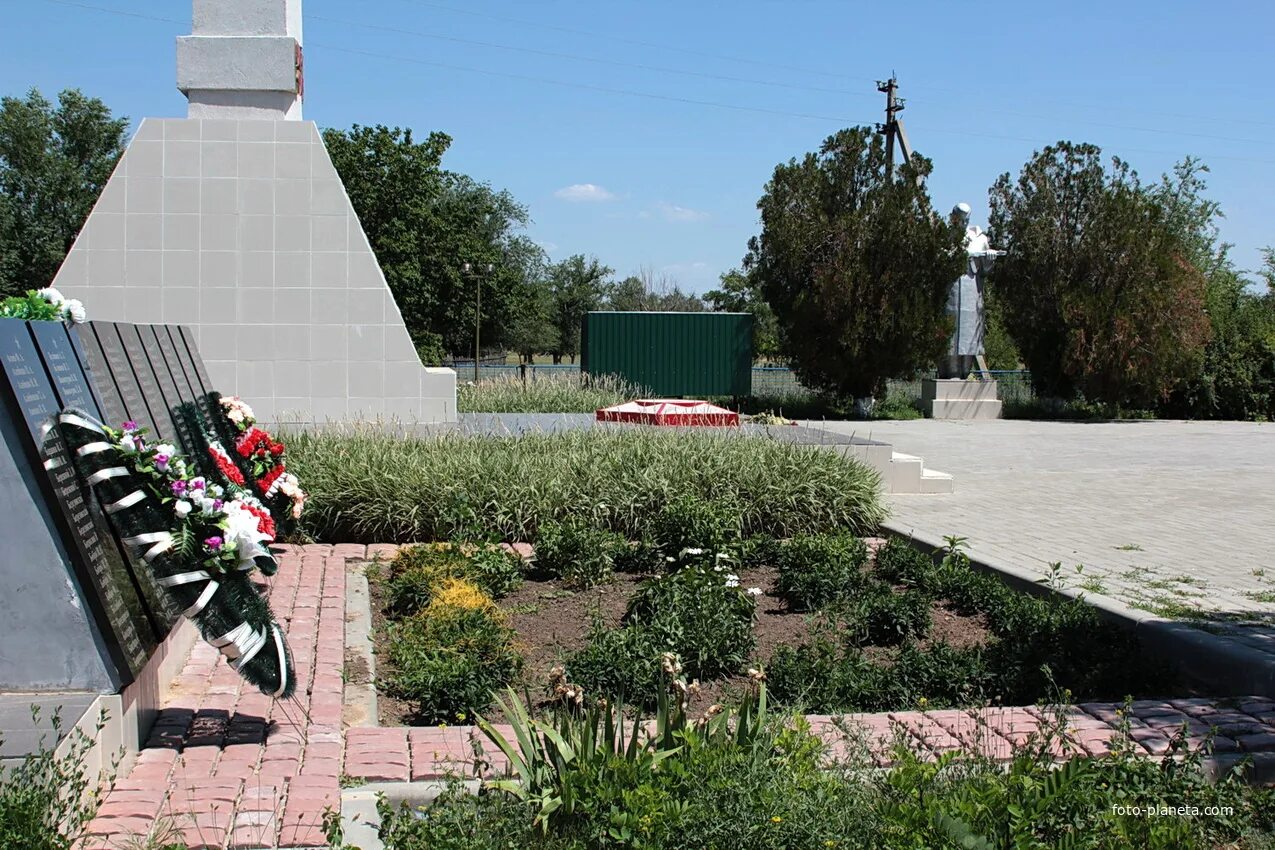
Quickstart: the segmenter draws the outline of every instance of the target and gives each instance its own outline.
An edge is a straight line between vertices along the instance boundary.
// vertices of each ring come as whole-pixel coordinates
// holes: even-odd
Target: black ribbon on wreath
[[[57,424],[83,480],[96,491],[115,530],[125,545],[137,554],[186,617],[194,621],[204,639],[219,650],[242,677],[272,698],[290,698],[297,682],[287,641],[269,606],[250,579],[250,569],[210,569],[201,556],[202,541],[181,524],[174,524],[172,511],[160,502],[147,478],[133,469],[129,460],[93,416],[70,409],[59,416]]]

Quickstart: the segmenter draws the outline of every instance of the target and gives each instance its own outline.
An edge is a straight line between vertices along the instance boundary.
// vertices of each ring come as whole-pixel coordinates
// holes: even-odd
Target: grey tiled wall
[[[313,122],[188,119],[146,119],[86,223],[54,283],[70,297],[81,298],[93,319],[187,324],[194,327],[211,376],[221,390],[248,398],[264,421],[303,423],[389,417],[426,422],[455,420],[455,372],[421,366],[398,309]]]

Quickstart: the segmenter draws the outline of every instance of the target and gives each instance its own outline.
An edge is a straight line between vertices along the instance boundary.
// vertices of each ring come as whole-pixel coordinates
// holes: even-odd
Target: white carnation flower
[[[87,320],[87,313],[82,303],[76,299],[69,299],[62,306],[64,310],[71,320],[76,324],[83,323]]]
[[[60,291],[53,287],[47,287],[36,291],[39,297],[56,306],[60,306],[67,301]]]
[[[193,508],[192,504],[188,501],[184,500],[178,500],[174,506],[174,511],[178,517],[183,518],[190,514]]]

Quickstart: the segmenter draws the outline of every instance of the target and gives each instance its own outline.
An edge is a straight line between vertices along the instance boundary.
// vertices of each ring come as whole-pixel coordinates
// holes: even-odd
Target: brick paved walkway
[[[197,643],[132,770],[118,780],[88,830],[84,850],[117,850],[123,841],[169,826],[192,848],[323,848],[321,825],[324,809],[339,809],[342,776],[359,781],[420,781],[470,769],[472,727],[388,728],[342,728],[346,561],[391,555],[396,547],[341,544],[286,547],[271,588],[271,603],[288,633],[299,681],[296,700],[278,704],[244,684],[207,644]],[[1043,723],[1041,710],[1031,707],[957,711],[909,712],[849,716],[861,730],[879,765],[888,762],[889,744],[898,731],[924,752],[935,753],[964,744],[1003,759]],[[1275,701],[1257,698],[1219,703],[1202,699],[1134,702],[1130,730],[1137,747],[1154,756],[1166,751],[1171,736],[1185,723],[1195,743],[1214,730],[1218,754],[1275,753]],[[1083,704],[1068,710],[1067,735],[1080,753],[1102,754],[1115,734],[1117,704]],[[832,743],[834,752],[845,750],[844,738],[831,717],[811,716],[812,725]],[[498,754],[488,745],[486,758],[499,770]]]

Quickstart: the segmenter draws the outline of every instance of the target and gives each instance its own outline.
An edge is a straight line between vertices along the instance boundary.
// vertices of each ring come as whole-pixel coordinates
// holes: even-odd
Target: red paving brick
[[[87,830],[82,850],[105,850],[148,832],[157,821],[180,831],[190,848],[322,848],[324,811],[339,809],[341,776],[370,781],[418,781],[474,772],[474,726],[342,729],[346,561],[393,558],[397,545],[316,544],[280,546],[279,573],[267,585],[274,612],[287,629],[300,687],[295,699],[281,704],[247,686],[210,645],[195,645],[130,772],[118,780]],[[1162,755],[1183,729],[1193,746],[1211,740],[1216,753],[1275,752],[1275,700],[1253,697],[1220,702],[1201,698],[1135,701],[1127,708],[1117,703],[1086,703],[1058,713],[1036,707],[987,708],[974,711],[919,711],[808,717],[812,729],[829,743],[828,758],[838,759],[866,746],[877,764],[888,764],[898,735],[930,757],[959,745],[1001,760],[1046,729],[1060,724],[1068,743],[1054,742],[1055,757],[1107,754],[1126,726],[1135,750]],[[485,776],[506,770],[508,761],[484,738]],[[525,543],[508,547],[527,559],[534,554]]]

